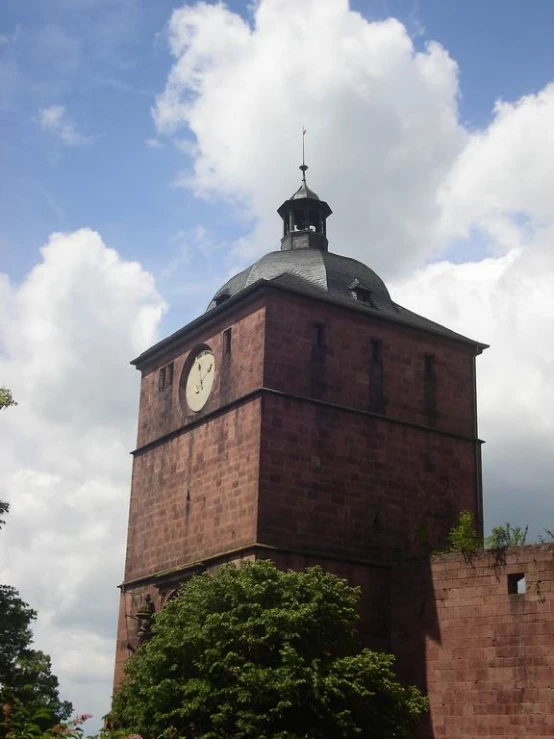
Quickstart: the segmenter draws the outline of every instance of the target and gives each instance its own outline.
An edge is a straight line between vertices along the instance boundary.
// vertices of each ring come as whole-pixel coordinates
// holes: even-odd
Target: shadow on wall
[[[393,567],[391,572],[390,651],[397,656],[397,674],[403,683],[417,685],[427,696],[430,692],[427,667],[427,646],[430,642],[441,648],[441,633],[437,605],[439,594],[435,592],[431,557],[426,557],[419,560]],[[418,734],[418,739],[435,739],[432,714],[433,708],[432,702],[429,711],[422,721]]]
[[[416,684],[429,695],[431,711],[418,739],[475,739],[476,735],[486,739],[498,736],[523,739],[551,736],[554,711],[554,692],[551,685],[554,672],[554,629],[551,622],[554,609],[554,545],[534,545],[503,550],[480,552],[469,561],[459,554],[440,555],[394,568],[391,581],[391,649],[398,657],[399,675],[403,681]]]

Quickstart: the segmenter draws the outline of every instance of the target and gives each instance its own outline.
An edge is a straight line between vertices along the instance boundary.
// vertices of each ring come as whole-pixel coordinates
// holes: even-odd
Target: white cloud
[[[423,53],[416,51],[404,27],[394,19],[371,24],[340,0],[265,0],[257,6],[252,26],[222,5],[185,5],[173,13],[169,29],[170,47],[176,59],[163,93],[158,97],[153,116],[160,134],[176,135],[186,126],[197,138],[197,148],[189,147],[192,164],[178,180],[202,196],[223,198],[237,205],[241,213],[254,223],[253,231],[238,251],[249,256],[278,247],[279,224],[274,210],[301,182],[294,169],[300,162],[301,124],[307,127],[308,182],[336,211],[328,224],[332,247],[367,259],[386,275],[409,270],[439,246],[440,188],[469,137],[457,117],[458,74],[456,64],[438,43],[430,43]]]
[[[61,140],[66,146],[81,146],[91,144],[94,138],[82,134],[77,131],[72,123],[67,118],[65,106],[59,105],[53,105],[39,110],[39,121],[42,128]]]
[[[122,261],[115,251],[106,247],[97,233],[84,229],[70,234],[54,234],[42,251],[42,260],[19,286],[11,286],[5,276],[0,283],[0,303],[3,315],[0,378],[13,392],[20,405],[1,414],[3,442],[0,451],[0,497],[11,502],[11,512],[0,539],[2,549],[0,581],[14,584],[39,613],[36,633],[38,645],[51,654],[65,697],[74,701],[76,709],[102,715],[108,708],[112,675],[118,596],[115,586],[122,578],[130,468],[129,450],[133,447],[138,395],[138,375],[128,360],[155,341],[157,328],[164,308],[151,276],[136,263]],[[100,682],[93,691],[85,684],[92,679]]]
[[[155,138],[150,138],[145,141],[145,143],[148,148],[157,149],[163,148],[163,144],[159,139]]]
[[[536,94],[525,96],[515,103],[497,102],[492,122],[486,129],[471,136],[441,188],[439,201],[443,210],[443,236],[465,236],[472,225],[477,224],[487,233],[498,248],[504,249],[522,245],[530,234],[553,220],[550,192],[554,186],[554,82]]]

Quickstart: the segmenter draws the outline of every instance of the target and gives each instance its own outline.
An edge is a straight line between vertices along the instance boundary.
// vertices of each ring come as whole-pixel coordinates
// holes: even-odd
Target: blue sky
[[[155,0],[3,0],[0,21],[0,383],[11,387],[20,405],[1,413],[5,434],[0,450],[0,497],[11,502],[9,522],[0,536],[0,582],[12,582],[39,613],[36,643],[51,655],[65,694],[79,710],[101,715],[109,708],[117,601],[116,583],[121,582],[138,396],[138,375],[128,362],[145,348],[202,313],[216,289],[234,272],[278,246],[281,228],[275,209],[299,186],[301,125],[307,126],[308,182],[335,211],[327,224],[331,250],[364,261],[385,279],[395,301],[491,346],[478,361],[480,434],[484,439],[485,527],[508,521],[538,535],[544,526],[554,529],[551,482],[554,476],[554,270],[554,53],[551,39],[554,5],[548,1],[352,0],[262,0],[222,5]]]

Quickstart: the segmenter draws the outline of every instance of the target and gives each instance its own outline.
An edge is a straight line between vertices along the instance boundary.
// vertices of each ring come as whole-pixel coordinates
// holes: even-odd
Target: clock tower
[[[125,659],[148,634],[151,617],[190,575],[244,559],[271,558],[279,567],[299,569],[316,563],[362,587],[362,630],[367,643],[380,649],[389,646],[389,577],[394,563],[444,546],[448,532],[462,509],[469,509],[482,526],[480,442],[477,435],[475,358],[486,347],[395,304],[381,278],[365,264],[329,251],[325,225],[332,209],[307,186],[304,164],[301,187],[277,209],[282,221],[281,246],[229,280],[213,297],[205,313],[133,360],[141,375],[138,439],[134,455],[125,575],[121,593],[116,665],[116,684]]]

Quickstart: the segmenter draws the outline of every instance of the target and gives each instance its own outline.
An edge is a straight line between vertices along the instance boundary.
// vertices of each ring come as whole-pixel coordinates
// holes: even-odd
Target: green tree
[[[8,724],[29,716],[37,716],[36,722],[40,729],[45,729],[53,723],[65,720],[70,716],[72,709],[71,703],[59,699],[58,678],[51,673],[51,665],[49,656],[38,650],[32,648],[33,635],[31,629],[31,624],[37,614],[21,599],[17,590],[10,586],[0,584],[0,705],[4,705],[10,717],[9,722],[4,721],[0,725],[0,737],[4,737],[9,730]],[[15,404],[10,391],[5,388],[0,388],[0,408]],[[10,506],[6,503],[0,500],[0,516],[8,512]],[[0,518],[0,528],[5,522]]]
[[[60,701],[58,679],[51,671],[50,657],[39,650],[32,649],[32,638],[31,623],[36,617],[36,613],[20,597],[17,591],[10,586],[0,585],[0,700],[11,707],[14,718],[20,714],[31,715],[43,709],[47,709],[42,715],[41,726],[45,729],[53,723],[67,719],[73,710],[70,702]],[[0,737],[5,733],[0,727]]]
[[[192,578],[155,618],[151,639],[140,647],[126,665],[127,678],[114,700],[110,718],[114,728],[137,732],[147,739],[163,735],[207,739],[319,739],[336,738],[407,739],[428,705],[417,689],[400,685],[394,677],[392,656],[358,648],[354,629],[360,590],[316,567],[302,573],[278,570],[271,562],[263,561],[236,567],[227,566],[214,576],[202,575]]]

